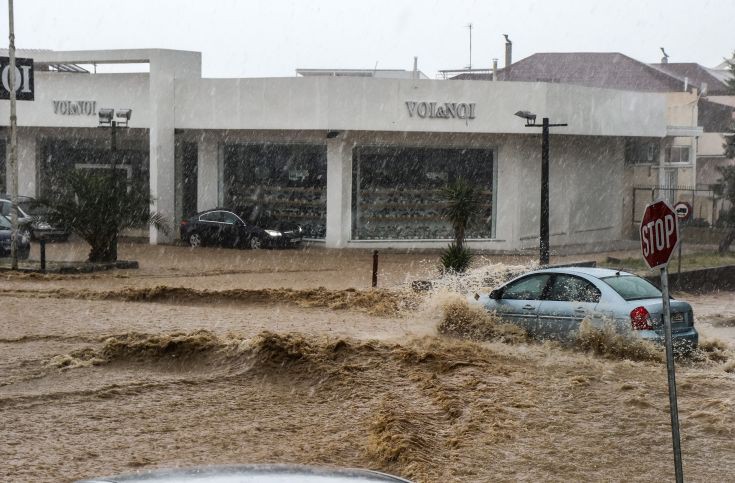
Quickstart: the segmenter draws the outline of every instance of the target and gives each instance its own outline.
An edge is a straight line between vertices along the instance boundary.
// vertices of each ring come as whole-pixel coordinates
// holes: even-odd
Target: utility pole
[[[17,153],[17,127],[16,104],[16,79],[14,22],[13,5],[13,0],[8,0],[9,14],[9,61],[8,74],[10,105],[10,141],[9,164],[11,176],[11,223],[12,227],[11,238],[11,264],[13,270],[18,270],[18,176]]]
[[[470,23],[466,26],[468,28],[469,34],[469,61],[468,70],[472,71],[472,33],[473,25],[474,24]]]

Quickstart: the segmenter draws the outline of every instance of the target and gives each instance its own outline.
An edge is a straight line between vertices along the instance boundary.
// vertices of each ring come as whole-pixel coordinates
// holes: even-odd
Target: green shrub
[[[469,249],[459,246],[452,242],[443,252],[440,261],[444,272],[453,272],[460,273],[465,272],[471,263],[473,258],[473,256]]]

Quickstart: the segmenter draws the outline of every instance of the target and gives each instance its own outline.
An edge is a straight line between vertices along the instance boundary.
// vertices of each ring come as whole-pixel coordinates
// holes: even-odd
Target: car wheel
[[[189,241],[189,245],[193,248],[198,248],[202,246],[202,242],[201,235],[197,233],[191,233],[188,240]]]
[[[255,236],[254,236],[250,238],[249,244],[250,248],[256,250],[262,248],[262,241],[259,237]]]

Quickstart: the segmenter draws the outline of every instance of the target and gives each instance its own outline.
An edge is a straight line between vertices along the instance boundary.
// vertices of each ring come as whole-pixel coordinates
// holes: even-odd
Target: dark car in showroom
[[[11,256],[12,226],[10,220],[5,216],[0,214],[0,258]],[[18,245],[17,243],[18,257],[20,259],[28,259],[30,254],[30,240],[27,236],[19,232]]]
[[[51,223],[48,219],[50,208],[31,197],[18,196],[18,213],[19,231],[30,238],[36,240],[43,238],[46,240],[59,241],[66,241],[69,237],[70,233],[68,229]],[[12,206],[9,196],[0,195],[0,213],[9,218]]]
[[[194,248],[206,245],[257,249],[265,247],[280,248],[297,246],[303,241],[303,228],[296,223],[276,220],[269,213],[254,207],[248,207],[240,209],[231,209],[219,208],[202,211],[180,222],[180,238]]]

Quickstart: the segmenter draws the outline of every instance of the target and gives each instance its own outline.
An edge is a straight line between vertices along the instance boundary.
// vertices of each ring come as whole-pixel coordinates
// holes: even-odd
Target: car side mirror
[[[492,291],[491,291],[489,295],[489,298],[493,299],[498,300],[502,298],[503,290],[501,289],[496,289]]]

